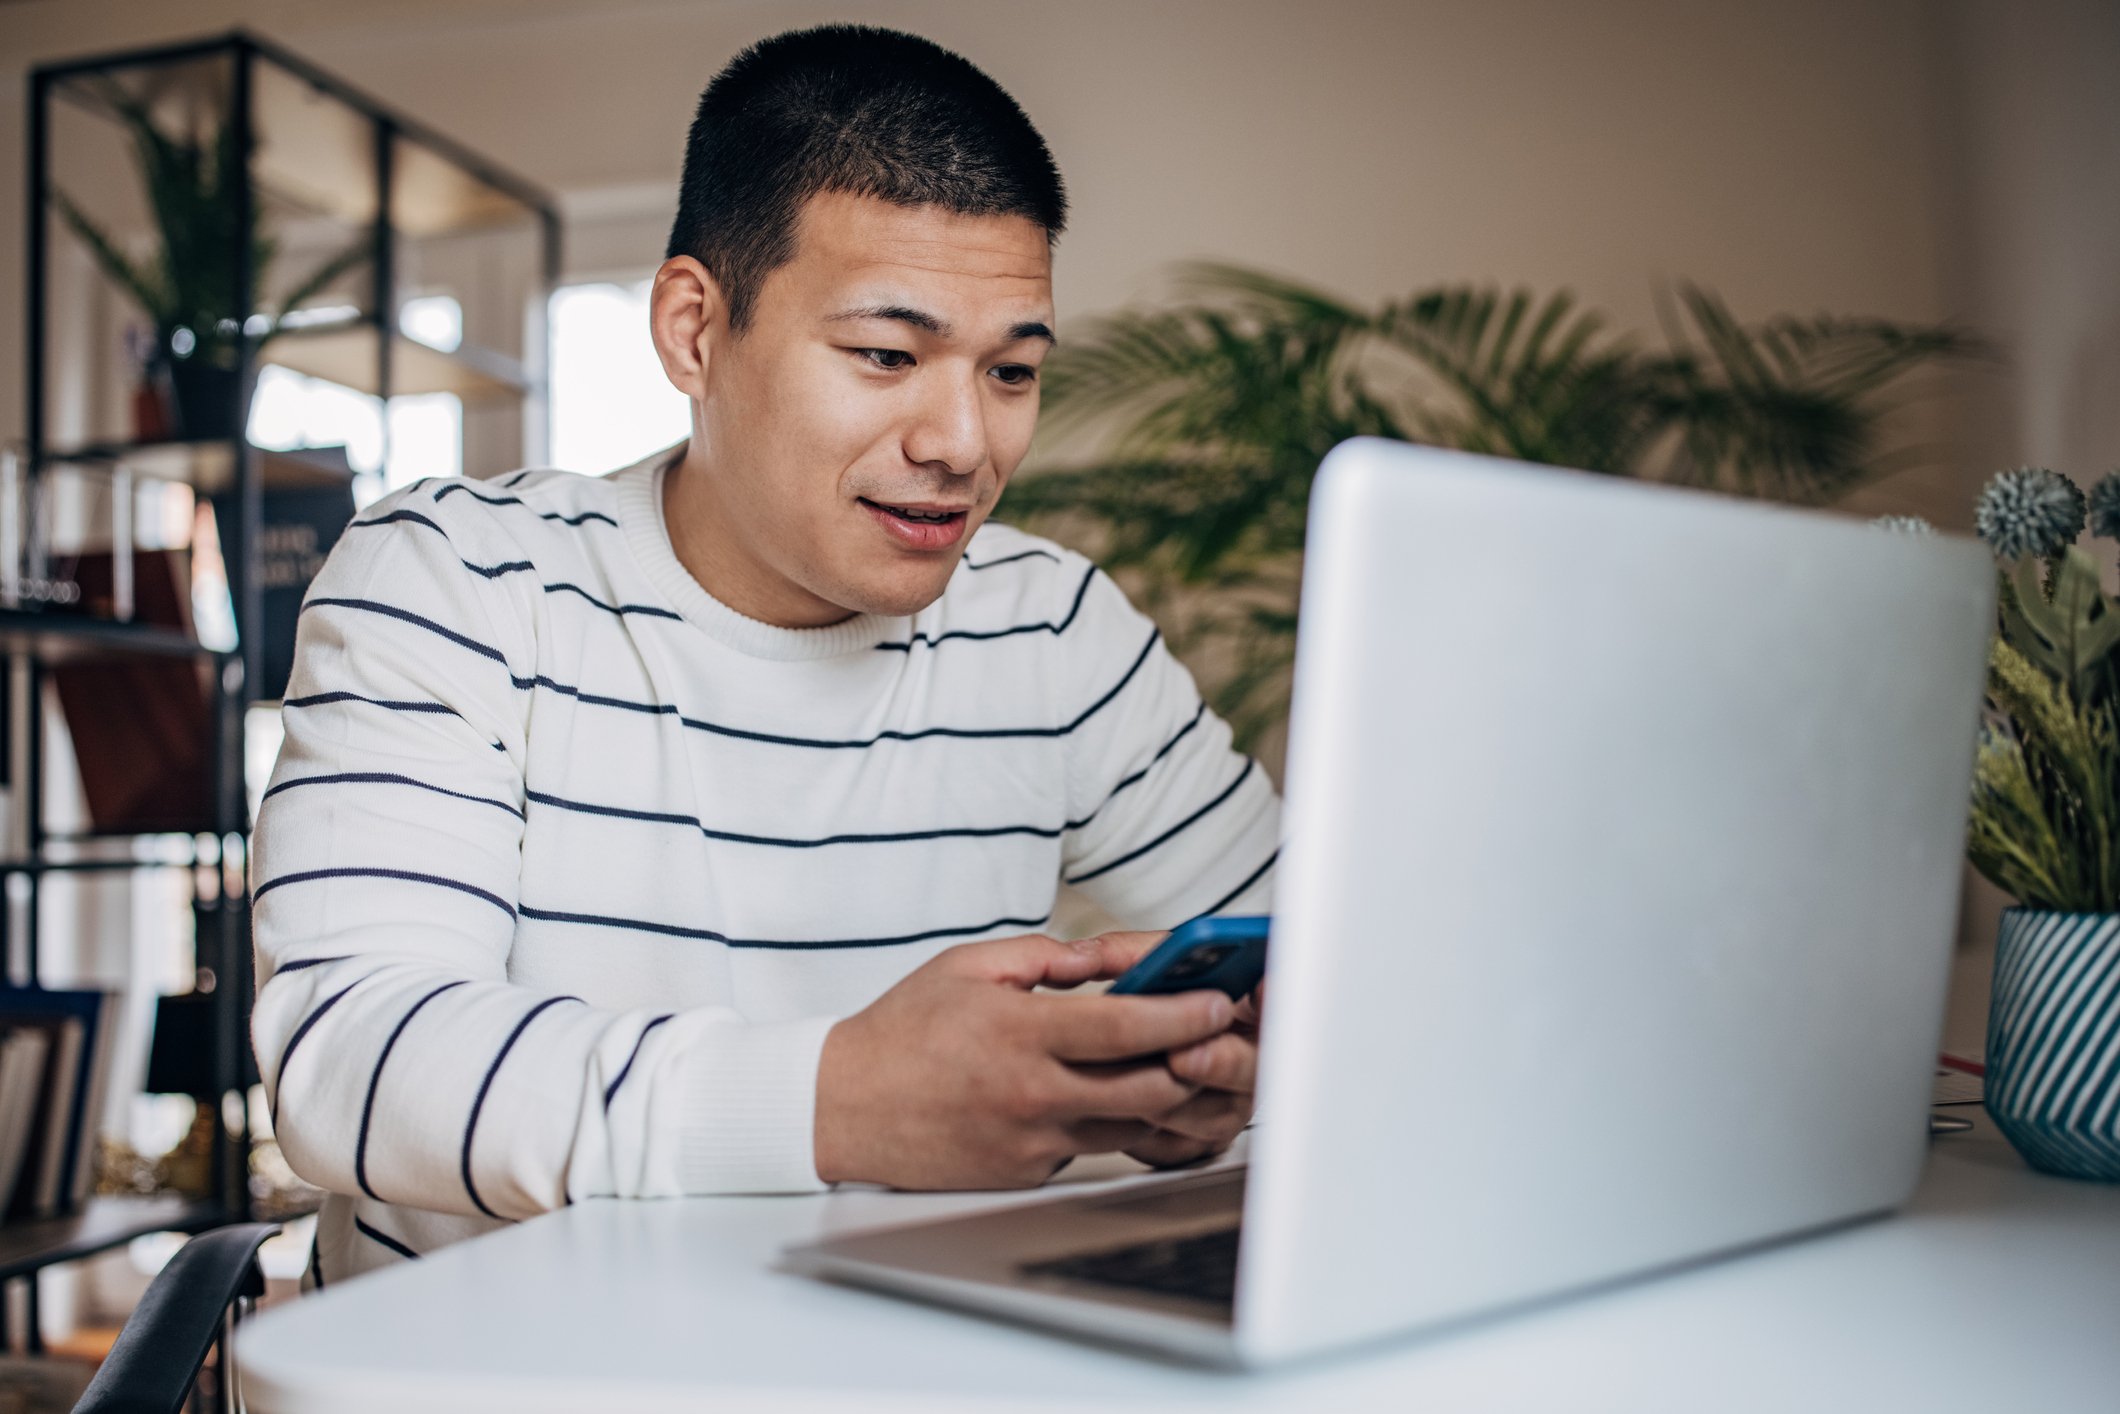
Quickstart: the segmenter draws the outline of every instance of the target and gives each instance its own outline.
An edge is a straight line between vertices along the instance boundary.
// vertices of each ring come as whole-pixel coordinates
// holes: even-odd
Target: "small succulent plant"
[[[2120,470],[2105,476],[2091,488],[2088,498],[2088,514],[2091,533],[2095,536],[2120,540]]]
[[[1976,532],[2002,557],[2011,560],[2054,557],[2079,537],[2086,525],[2086,497],[2071,479],[2046,468],[2025,467],[1997,474],[1987,485],[1975,507]]]
[[[2093,535],[2120,540],[2120,472],[2104,477],[2087,498],[2070,479],[2048,469],[2026,467],[1997,474],[1977,502],[1976,528],[2001,561],[1999,630],[1991,649],[1984,723],[1976,763],[1967,854],[1982,874],[2028,907],[2077,912],[2120,912],[2120,601],[2105,591],[2099,561],[2073,543],[2087,526]]]

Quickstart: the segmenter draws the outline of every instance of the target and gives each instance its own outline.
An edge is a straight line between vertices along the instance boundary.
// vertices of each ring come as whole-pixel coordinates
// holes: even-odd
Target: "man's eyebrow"
[[[847,309],[829,316],[828,323],[866,319],[882,319],[899,321],[940,337],[948,337],[952,327],[945,321],[927,312],[900,305],[874,305]]]
[[[902,305],[873,305],[846,309],[829,316],[827,322],[840,322],[867,319],[881,319],[901,322],[941,338],[951,337],[952,325],[929,312]],[[1008,342],[1014,342],[1029,338],[1042,339],[1049,343],[1057,343],[1056,337],[1048,325],[1041,321],[1023,321],[1010,326]]]

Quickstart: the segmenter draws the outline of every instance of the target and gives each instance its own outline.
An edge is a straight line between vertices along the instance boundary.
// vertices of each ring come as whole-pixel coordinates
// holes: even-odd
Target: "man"
[[[1035,1185],[1079,1153],[1122,1150],[1157,1166],[1191,1162],[1223,1149],[1248,1118],[1255,1055],[1251,1017],[1214,992],[1138,999],[1067,989],[1118,974],[1159,936],[1140,931],[1067,944],[1041,935],[1064,879],[1128,925],[1163,929],[1200,912],[1264,909],[1275,847],[1275,796],[1142,617],[1086,559],[987,519],[1031,441],[1051,329],[1050,248],[1066,215],[1061,181],[1041,137],[1003,90],[963,59],[907,34],[836,26],[778,37],[741,54],[703,93],[689,139],[679,209],[652,299],[652,334],[668,377],[693,400],[690,439],[606,478],[528,469],[488,482],[425,480],[369,508],[342,539],[305,601],[281,755],[258,819],[253,883],[259,979],[253,1034],[284,1154],[297,1172],[328,1190],[309,1284],[339,1280],[582,1197],[812,1190],[852,1179],[915,1188]]]

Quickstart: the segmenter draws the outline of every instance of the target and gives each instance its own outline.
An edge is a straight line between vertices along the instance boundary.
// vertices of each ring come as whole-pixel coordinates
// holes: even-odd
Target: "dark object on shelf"
[[[349,468],[343,447],[311,450],[318,460],[335,453],[343,470],[335,472],[286,459],[267,460],[263,474],[262,516],[257,538],[257,569],[262,601],[261,679],[251,687],[250,696],[257,701],[283,698],[291,672],[297,623],[303,597],[355,510]],[[240,548],[235,542],[236,506],[233,492],[211,497],[224,562],[232,562]]]
[[[0,987],[0,1029],[41,1035],[43,1057],[28,1094],[18,1090],[6,1097],[11,1105],[28,1107],[27,1123],[19,1112],[7,1128],[19,1151],[5,1156],[4,1165],[17,1175],[10,1191],[0,1193],[0,1204],[10,1219],[42,1219],[79,1207],[92,1189],[97,1136],[111,1062],[117,1011],[115,994],[107,991]]]
[[[197,991],[158,997],[150,1044],[144,1092],[154,1094],[184,1094],[200,1100],[212,1100],[221,1090],[214,1053],[215,993]],[[237,1088],[246,1090],[260,1079],[251,1047],[241,1046]]]
[[[135,655],[52,667],[51,675],[67,722],[94,831],[98,833],[197,832],[213,830],[211,779],[212,722],[211,681],[196,662]],[[191,635],[189,557],[180,551],[136,550],[133,554],[133,623]],[[110,552],[80,555],[74,573],[82,588],[80,607],[92,617],[109,619],[114,601],[114,568]]]
[[[261,1245],[281,1230],[271,1223],[241,1223],[203,1234],[186,1243],[154,1279],[75,1409],[75,1414],[143,1414],[147,1410],[176,1414],[184,1405],[211,1349],[219,1342],[216,1376],[226,1391],[237,1387],[232,1342],[227,1338],[264,1293],[264,1278],[256,1256]]]
[[[165,364],[173,397],[176,431],[180,437],[196,439],[219,439],[233,436],[239,424],[234,409],[241,369],[219,366],[201,357],[179,357],[169,353]],[[247,406],[243,420],[247,422]]]

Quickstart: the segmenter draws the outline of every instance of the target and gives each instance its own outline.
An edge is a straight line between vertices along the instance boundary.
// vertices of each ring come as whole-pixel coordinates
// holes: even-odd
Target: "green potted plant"
[[[272,314],[252,313],[248,331],[237,327],[238,308],[258,312],[277,241],[264,230],[258,202],[250,202],[248,220],[239,231],[237,193],[247,177],[232,128],[223,124],[210,144],[165,134],[144,105],[108,76],[96,76],[99,94],[125,123],[161,241],[154,259],[141,262],[130,256],[62,191],[52,190],[52,203],[112,280],[138,303],[154,325],[154,361],[170,378],[178,437],[226,437],[240,432],[235,390],[246,332],[254,353],[282,331],[287,314],[371,257],[373,236],[366,232],[299,283]],[[237,298],[235,255],[245,241],[250,249],[250,288]]]
[[[1041,374],[1045,407],[1040,436],[1063,446],[1011,484],[1006,511],[1079,545],[1132,584],[1176,650],[1193,661],[1215,706],[1249,748],[1283,719],[1294,638],[1295,603],[1311,479],[1324,453],[1344,438],[1365,434],[1775,499],[1818,503],[1915,459],[1910,451],[1882,447],[1887,396],[1918,367],[1981,350],[1963,330],[1839,316],[1780,317],[1744,324],[1711,292],[1683,286],[1667,304],[1660,344],[1633,338],[1569,294],[1445,284],[1366,308],[1283,278],[1222,264],[1193,264],[1180,270],[1181,303],[1116,314],[1069,338]]]
[[[1969,859],[1981,873],[2016,900],[2000,923],[1986,1052],[1985,1105],[2003,1132],[2034,1168],[2078,1178],[2120,1183],[2120,600],[2105,592],[2099,562],[2074,543],[2087,525],[2096,537],[2120,540],[2120,472],[2099,480],[2088,497],[2066,476],[2041,468],[2021,468],[1994,476],[1977,504],[1976,529],[2001,561],[1999,623],[1988,674],[1987,713],[1977,757],[1968,840]]]

